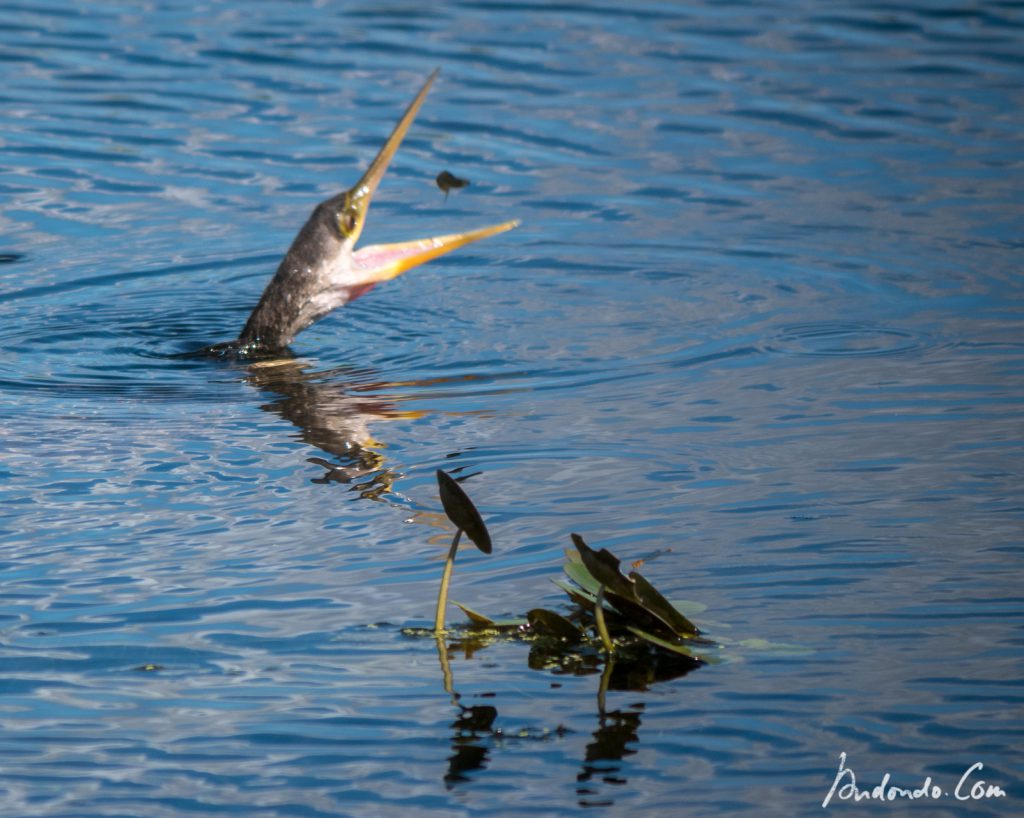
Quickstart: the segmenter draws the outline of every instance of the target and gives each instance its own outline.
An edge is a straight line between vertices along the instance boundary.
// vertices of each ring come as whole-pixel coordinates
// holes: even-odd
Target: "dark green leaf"
[[[623,596],[606,590],[606,599],[627,620],[627,624],[636,626],[668,638],[686,634],[678,634],[672,626],[661,617],[644,606],[633,598]]]
[[[457,481],[442,470],[437,470],[436,475],[439,487],[439,494],[445,513],[454,525],[465,533],[484,554],[491,554],[492,548],[490,536],[479,512]]]
[[[603,585],[607,589],[617,594],[628,597],[632,597],[634,593],[632,583],[620,571],[620,561],[606,549],[595,551],[589,547],[579,535],[572,533],[571,537],[580,555],[583,564],[599,585]]]
[[[696,626],[677,610],[653,585],[637,572],[632,572],[628,578],[622,575],[619,560],[605,548],[594,552],[578,534],[571,534],[583,566],[590,575],[605,587],[608,600],[624,615],[634,620],[635,624],[656,632],[663,632],[667,635],[695,636],[700,633]],[[565,571],[574,580],[580,573],[578,568],[572,569],[572,574],[567,564]]]
[[[699,629],[677,609],[649,582],[641,575],[635,571],[630,573],[629,578],[633,581],[636,596],[647,609],[668,623],[677,634],[694,636],[700,633]]]
[[[664,639],[635,627],[630,626],[629,629],[633,634],[658,647],[690,658],[699,661],[709,661],[706,657],[695,652],[687,645]]]
[[[571,600],[579,606],[582,611],[590,617],[595,617],[596,595],[563,582],[554,579],[555,584],[568,594]],[[604,615],[608,628],[614,635],[618,635],[631,623],[630,619],[616,610],[605,605]],[[608,598],[604,602],[609,603]]]
[[[571,621],[554,612],[539,608],[530,610],[526,615],[531,628],[538,634],[563,639],[575,644],[582,640],[584,634]]]

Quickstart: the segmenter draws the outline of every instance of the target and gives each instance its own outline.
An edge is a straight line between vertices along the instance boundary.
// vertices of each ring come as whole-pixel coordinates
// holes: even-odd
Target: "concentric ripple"
[[[788,325],[762,347],[767,351],[784,355],[853,357],[902,355],[919,351],[935,345],[931,338],[909,330],[848,322],[809,322]]]

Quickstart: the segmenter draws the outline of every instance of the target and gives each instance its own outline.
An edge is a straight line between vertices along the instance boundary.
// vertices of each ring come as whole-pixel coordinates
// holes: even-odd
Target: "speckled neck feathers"
[[[338,286],[339,273],[343,274],[351,256],[351,249],[340,234],[337,221],[337,213],[343,194],[319,204],[296,237],[247,322],[238,340],[241,346],[268,349],[281,349],[289,345],[297,334],[349,299],[346,288]]]

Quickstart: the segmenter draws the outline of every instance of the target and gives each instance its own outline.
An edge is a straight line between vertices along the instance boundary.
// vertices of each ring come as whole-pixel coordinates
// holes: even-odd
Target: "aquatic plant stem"
[[[606,715],[606,696],[615,666],[615,656],[610,654],[607,658],[605,664],[600,680],[597,698],[598,706],[598,710],[601,726],[604,726]]]
[[[456,531],[449,551],[442,576],[435,619],[434,632],[439,633],[444,630],[446,605],[451,574],[460,539],[463,532],[461,528]]]
[[[460,706],[459,701],[460,695],[454,690],[453,681],[453,676],[444,636],[442,632],[436,632],[435,637],[440,665],[442,670],[444,686],[445,691],[450,695],[453,706]]]
[[[614,645],[609,634],[605,620],[603,608],[604,596],[604,584],[599,586],[595,602],[594,613],[595,623],[604,648],[609,655],[614,654]]]

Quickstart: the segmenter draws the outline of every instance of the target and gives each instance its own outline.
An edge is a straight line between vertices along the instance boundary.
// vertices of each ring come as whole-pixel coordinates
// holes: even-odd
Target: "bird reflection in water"
[[[317,455],[306,459],[325,470],[321,476],[312,478],[313,482],[346,484],[361,496],[376,499],[392,491],[392,486],[399,476],[380,451],[382,445],[371,435],[372,421],[419,417],[423,412],[398,409],[395,404],[396,396],[390,398],[380,395],[382,391],[396,388],[397,384],[374,380],[370,372],[353,368],[342,368],[318,371],[312,370],[309,363],[296,358],[278,357],[251,363],[246,367],[245,381],[260,390],[273,393],[276,397],[260,408],[278,415],[299,428],[299,440],[333,457],[333,461]]]

